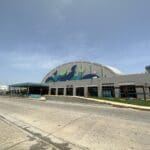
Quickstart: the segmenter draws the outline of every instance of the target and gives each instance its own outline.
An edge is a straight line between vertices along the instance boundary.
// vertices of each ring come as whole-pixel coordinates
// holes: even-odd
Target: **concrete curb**
[[[70,102],[74,102],[89,103],[104,104],[111,105],[115,107],[126,108],[136,109],[139,110],[150,111],[150,107],[145,106],[141,106],[129,104],[122,103],[109,101],[108,100],[104,100],[100,99],[90,98],[75,96],[58,96],[47,95],[46,98],[48,100],[57,101]],[[57,97],[57,100],[56,98]]]
[[[135,109],[142,110],[150,111],[150,107],[145,106],[141,106],[129,104],[121,103],[117,102],[113,102],[105,100],[90,98],[79,97],[82,99],[85,99],[91,101],[98,102],[99,103],[108,104],[116,107],[129,108]]]

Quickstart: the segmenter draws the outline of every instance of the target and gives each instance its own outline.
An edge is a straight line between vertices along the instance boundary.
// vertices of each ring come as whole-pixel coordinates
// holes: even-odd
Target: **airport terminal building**
[[[46,75],[42,81],[42,84],[48,85],[49,89],[48,94],[51,95],[81,96],[90,97],[107,97],[126,98],[145,99],[150,99],[150,66],[146,67],[146,73],[123,75],[118,69],[108,66],[95,63],[88,62],[82,61],[76,61],[78,62],[73,62],[67,63],[57,67],[52,70]]]

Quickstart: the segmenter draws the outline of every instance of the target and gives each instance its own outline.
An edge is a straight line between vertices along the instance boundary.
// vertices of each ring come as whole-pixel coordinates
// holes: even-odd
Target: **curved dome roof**
[[[51,82],[61,81],[76,80],[88,79],[97,78],[110,77],[119,75],[123,74],[119,70],[113,67],[105,65],[83,61],[75,61],[77,62],[72,62],[66,63],[55,68],[47,74],[44,78],[42,82],[44,83]]]
[[[114,67],[107,65],[104,66],[108,68],[111,70],[117,74],[120,75],[124,74],[120,71],[120,70]]]

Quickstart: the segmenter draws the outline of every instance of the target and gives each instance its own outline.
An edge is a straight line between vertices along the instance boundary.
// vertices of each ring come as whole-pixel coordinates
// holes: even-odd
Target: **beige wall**
[[[102,90],[102,84],[114,84],[114,87],[119,87],[115,89],[115,96],[118,97],[119,97],[119,90],[118,88],[122,85],[128,85],[132,84],[136,86],[145,86],[145,83],[147,87],[150,87],[150,74],[136,74],[134,75],[127,75],[117,76],[109,78],[89,79],[91,80],[80,80],[72,81],[60,82],[50,83],[49,86],[51,88],[65,88],[69,85],[72,85],[74,88],[79,87],[85,87],[85,91],[84,92],[86,97],[87,95],[87,87],[90,86],[97,86],[98,88],[98,94],[100,98],[102,93],[101,88]],[[142,99],[144,98],[143,93],[143,89],[141,88],[136,88],[137,96],[138,98]],[[146,98],[150,98],[150,93],[149,88],[145,88],[146,94]]]

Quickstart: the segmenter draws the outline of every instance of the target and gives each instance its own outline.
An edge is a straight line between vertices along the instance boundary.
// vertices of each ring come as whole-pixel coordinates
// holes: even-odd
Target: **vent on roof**
[[[150,65],[148,66],[145,67],[147,73],[150,73]]]

